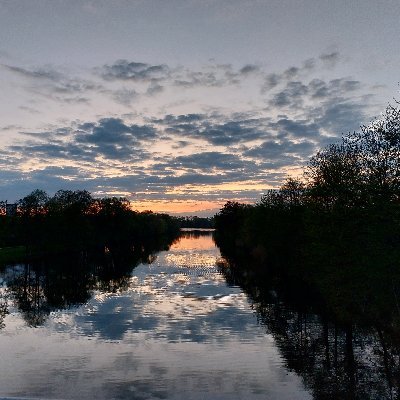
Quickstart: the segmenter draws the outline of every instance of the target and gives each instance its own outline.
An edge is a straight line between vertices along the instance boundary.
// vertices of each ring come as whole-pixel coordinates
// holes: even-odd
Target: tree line
[[[223,253],[233,263],[254,271],[263,279],[279,276],[287,281],[305,285],[318,294],[330,311],[343,321],[352,321],[355,314],[359,320],[364,318],[375,323],[389,319],[400,323],[400,136],[400,110],[397,104],[387,108],[381,117],[353,132],[343,136],[339,143],[329,145],[311,158],[300,177],[287,179],[279,190],[270,190],[254,205],[228,201],[215,217],[216,239]]]
[[[150,211],[142,212],[134,211],[127,199],[114,197],[94,198],[87,190],[59,190],[52,197],[42,190],[35,190],[16,203],[15,212],[10,216],[6,216],[6,203],[2,201],[0,209],[0,247],[7,246],[25,246],[31,253],[55,251],[66,249],[81,250],[91,248],[96,248],[111,252],[115,254],[125,251],[140,251],[144,248],[148,249],[161,247],[170,242],[179,235],[179,224],[176,219],[166,214],[157,214]]]
[[[177,217],[178,220],[181,227],[181,228],[198,229],[213,229],[214,227],[214,221],[213,217],[205,217],[191,216],[188,216],[184,217]]]

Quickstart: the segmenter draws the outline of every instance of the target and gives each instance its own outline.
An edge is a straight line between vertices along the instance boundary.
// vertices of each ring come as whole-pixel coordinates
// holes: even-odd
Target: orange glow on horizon
[[[250,190],[255,190],[260,192],[260,198],[265,190],[274,188],[264,182],[254,181],[240,181],[236,182],[225,182],[213,185],[189,184],[171,188],[164,193],[167,195],[174,196],[178,196],[183,194],[188,195],[192,194],[195,195],[211,193],[218,193],[218,191],[232,192],[228,199],[223,198],[214,201],[204,200],[168,200],[164,199],[160,200],[152,200],[138,199],[132,201],[132,208],[138,211],[143,211],[150,210],[154,212],[175,214],[184,213],[188,213],[195,214],[199,212],[203,213],[209,211],[211,216],[220,209],[228,200],[246,203],[249,202],[241,198],[241,191],[245,196],[245,191]],[[138,195],[145,195],[143,192]]]
[[[141,211],[145,211],[150,210],[154,212],[163,213],[190,213],[203,212],[203,211],[219,209],[225,204],[225,201],[221,202],[187,200],[144,200],[136,202],[134,200],[131,205],[134,210]],[[215,212],[211,212],[212,214]]]
[[[218,184],[211,185],[211,184],[204,185],[198,184],[190,184],[184,185],[177,187],[172,188],[165,193],[169,194],[178,194],[190,192],[203,193],[211,192],[224,191],[238,192],[246,190],[268,190],[274,187],[263,182],[253,181],[238,181],[236,182],[225,182]]]

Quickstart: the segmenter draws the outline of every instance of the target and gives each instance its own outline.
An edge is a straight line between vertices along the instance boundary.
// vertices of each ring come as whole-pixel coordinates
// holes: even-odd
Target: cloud
[[[151,126],[132,124],[125,124],[121,119],[115,118],[104,118],[95,123],[90,122],[81,124],[76,127],[64,127],[43,132],[25,132],[23,133],[38,140],[34,141],[28,141],[22,144],[14,145],[9,146],[9,151],[21,154],[25,157],[39,158],[43,160],[59,159],[81,161],[94,161],[101,156],[111,160],[125,160],[146,159],[149,154],[145,147],[157,137],[155,129]]]
[[[147,89],[146,94],[153,96],[158,94],[164,91],[164,87],[161,85],[153,81]]]
[[[209,113],[167,114],[160,118],[147,118],[143,124],[130,123],[121,118],[110,117],[42,131],[23,132],[23,136],[29,138],[8,148],[8,154],[2,156],[4,161],[9,157],[14,157],[12,164],[17,170],[20,163],[34,161],[48,166],[27,174],[21,172],[21,182],[29,181],[38,183],[52,182],[52,187],[64,187],[66,182],[70,188],[73,183],[97,193],[146,193],[149,199],[171,199],[175,197],[183,199],[218,199],[230,193],[239,195],[239,189],[224,189],[208,192],[199,189],[200,186],[217,185],[239,182],[266,182],[266,187],[279,184],[285,174],[284,169],[303,165],[317,149],[341,134],[337,131],[344,126],[349,126],[363,117],[364,104],[358,104],[346,95],[358,91],[359,83],[348,79],[326,81],[313,80],[308,83],[290,84],[285,88],[300,99],[293,107],[275,117],[244,112],[231,114]],[[67,172],[51,168],[57,163],[74,163],[76,170]],[[319,101],[314,106],[302,107],[301,102],[309,102],[317,96]],[[159,151],[164,146],[178,148],[179,153],[172,154],[168,151]],[[244,197],[258,191],[250,188],[242,188]],[[158,146],[157,154],[153,146],[156,142]],[[107,174],[111,167],[114,172],[112,175]]]
[[[228,145],[255,140],[256,140],[265,135],[265,133],[259,126],[255,126],[247,121],[229,121],[224,123],[212,125],[208,127],[205,127],[201,133],[201,137],[214,145]]]
[[[50,130],[40,131],[20,131],[21,134],[27,136],[44,139],[51,140],[61,137],[65,137],[71,134],[72,132],[72,128],[68,127],[52,127],[54,128],[49,131]]]
[[[103,86],[92,81],[78,77],[73,77],[63,71],[59,68],[49,65],[41,67],[29,68],[24,68],[12,65],[1,64],[2,67],[12,73],[24,78],[30,83],[25,89],[36,96],[38,95],[46,98],[46,99],[69,104],[87,104],[91,101],[86,95],[90,92],[98,92],[103,90]],[[38,111],[29,107],[24,107],[26,111],[33,113]]]
[[[59,167],[53,166],[29,172],[15,171],[0,171],[0,180],[1,200],[17,201],[18,199],[22,198],[37,188],[41,188],[50,193],[54,193],[61,188],[74,190],[79,189],[87,189],[86,178],[87,180],[87,174],[79,168],[71,167]]]
[[[336,66],[340,59],[340,55],[339,52],[335,51],[334,52],[321,54],[319,57],[319,58],[323,63],[325,67],[332,68]]]
[[[100,120],[95,124],[86,123],[79,126],[77,133],[74,138],[75,143],[81,148],[91,152],[96,156],[101,155],[111,159],[122,160],[134,159],[138,157],[144,157],[147,152],[143,148],[141,143],[150,141],[156,137],[156,131],[151,126],[139,125],[134,124],[130,125],[125,124],[121,119],[113,118],[105,118]]]
[[[352,102],[345,98],[337,98],[337,99],[325,102],[319,109],[314,110],[314,113],[317,114],[315,120],[318,125],[331,132],[335,132],[339,135],[359,129],[360,125],[367,119],[365,108],[363,105]]]
[[[261,67],[254,64],[247,64],[237,69],[233,68],[231,64],[208,64],[196,69],[179,67],[172,67],[165,64],[152,64],[127,60],[125,59],[88,70],[76,70],[75,74],[70,68],[51,65],[46,65],[35,67],[20,66],[8,64],[0,64],[3,69],[23,79],[20,84],[29,94],[47,99],[46,103],[53,102],[75,105],[91,105],[103,96],[111,98],[120,105],[129,106],[143,96],[156,96],[166,90],[179,88],[194,89],[200,87],[207,88],[211,87],[222,88],[240,84],[250,77],[259,77],[263,74]]]
[[[171,172],[165,176],[151,175],[144,177],[144,181],[152,188],[159,187],[163,191],[168,188],[179,187],[183,185],[203,185],[218,184],[223,182],[226,177],[223,173],[216,174],[204,173],[186,172],[181,175],[176,176]],[[160,165],[155,167],[161,169],[162,169],[164,165]]]
[[[95,69],[95,72],[107,81],[117,81],[137,83],[148,83],[149,85],[145,93],[149,95],[154,95],[159,93],[164,90],[165,86],[171,87],[176,86],[188,89],[198,87],[221,87],[239,84],[244,79],[261,72],[261,68],[254,64],[246,64],[242,67],[236,70],[229,64],[209,64],[197,69],[169,66],[165,64],[151,64],[126,60],[117,60],[113,64],[105,65],[100,68]]]
[[[166,168],[167,166],[175,170],[178,168],[185,170],[198,170],[207,171],[210,173],[216,170],[220,170],[221,173],[231,170],[240,169],[245,167],[245,165],[238,155],[213,151],[206,151],[200,153],[176,157],[168,161],[168,164],[161,164],[161,168]]]
[[[324,134],[338,137],[344,132],[357,129],[366,117],[366,111],[368,107],[368,99],[361,95],[363,88],[362,82],[346,77],[326,81],[316,78],[309,81],[292,81],[285,83],[280,89],[276,88],[268,101],[268,109],[284,111],[284,117],[268,125],[272,131],[278,129],[298,137],[312,137],[317,141],[324,142]]]
[[[271,73],[266,75],[264,84],[262,87],[262,93],[264,93],[276,87],[282,80],[282,76],[276,73]]]
[[[18,125],[12,124],[13,125],[8,125],[1,127],[0,126],[0,131],[13,131],[22,129],[22,127]]]
[[[63,79],[63,75],[53,69],[49,67],[46,68],[28,69],[11,65],[1,64],[2,67],[10,71],[25,77],[35,79],[40,79],[54,81],[59,81]]]
[[[281,84],[285,86],[289,85],[295,81],[298,82],[308,78],[311,74],[315,74],[324,69],[333,69],[341,59],[339,52],[331,52],[333,53],[322,54],[316,58],[311,58],[306,60],[298,66],[292,66],[281,72],[264,73],[264,81],[261,87],[261,93],[264,94],[275,88]]]
[[[320,133],[320,126],[313,122],[309,120],[296,119],[285,116],[276,121],[269,124],[270,129],[278,133],[280,137],[285,136],[288,134],[295,138],[311,138],[317,139]]]
[[[128,106],[130,106],[132,102],[136,100],[139,96],[138,92],[137,91],[132,89],[123,88],[113,92],[113,96],[115,100],[116,101],[121,104]]]
[[[299,164],[299,161],[306,159],[315,151],[315,146],[313,142],[307,141],[296,142],[291,140],[269,140],[264,142],[260,146],[255,146],[244,152],[244,155],[248,157],[252,157],[270,162],[271,166],[278,167]]]
[[[22,154],[26,157],[33,157],[37,160],[42,160],[40,161],[55,159],[61,159],[68,160],[72,159],[79,160],[91,161],[95,159],[95,154],[90,150],[72,143],[29,143],[22,145],[13,145],[9,147],[10,151]]]
[[[281,84],[288,86],[296,84],[301,84],[300,79],[306,77],[315,69],[316,63],[315,59],[308,59],[300,66],[292,66],[288,68],[282,72],[276,72],[268,73],[264,74],[264,81],[261,87],[261,93],[264,94],[275,88]]]
[[[360,81],[350,79],[346,78],[339,78],[326,82],[320,79],[314,79],[308,83],[308,88],[311,98],[322,99],[335,96],[342,96],[350,94],[355,91],[359,90],[362,86]]]
[[[247,64],[239,70],[240,74],[246,75],[257,72],[261,69],[257,66],[252,64]]]
[[[3,69],[20,77],[22,82],[29,82],[29,92],[46,96],[48,100],[61,101],[65,104],[84,104],[95,99],[102,105],[103,100],[114,100],[109,112],[101,108],[96,117],[49,125],[41,129],[24,130],[11,121],[2,129],[11,135],[20,130],[18,139],[2,151],[0,165],[11,174],[0,174],[1,193],[11,193],[12,185],[22,195],[37,187],[57,190],[61,188],[85,188],[100,195],[120,193],[132,197],[153,200],[192,199],[221,201],[231,198],[257,200],[263,187],[279,186],[288,171],[305,164],[311,155],[330,142],[335,142],[343,132],[355,129],[366,120],[370,100],[364,96],[367,89],[361,82],[351,77],[326,78],[326,71],[341,61],[339,53],[328,53],[275,72],[267,71],[264,66],[249,63],[236,67],[229,64],[210,64],[196,68],[173,67],[162,64],[151,64],[120,60],[91,71],[94,81],[74,77],[70,72],[50,66],[35,68],[3,65]],[[123,114],[125,107],[135,103],[135,113]],[[206,102],[210,86],[216,101]],[[217,107],[219,97],[225,101]],[[32,104],[40,108],[41,102]],[[165,96],[155,97],[165,91]],[[174,110],[188,110],[181,113]]]
[[[107,80],[122,80],[145,81],[159,81],[167,78],[169,74],[169,67],[164,64],[162,65],[154,65],[138,62],[131,62],[127,60],[119,60],[111,65],[104,65],[100,72],[102,77]]]
[[[189,114],[185,115],[180,115],[176,116],[168,115],[161,119],[154,120],[154,122],[164,125],[167,133],[183,137],[190,137],[203,140],[213,145],[222,146],[226,146],[259,139],[265,136],[265,130],[263,126],[264,119],[246,119],[232,120],[222,115],[213,114],[209,115],[203,114]]]
[[[302,83],[297,81],[287,83],[287,84],[285,89],[275,94],[269,102],[270,105],[277,108],[293,106],[298,107],[301,105],[304,97],[308,92],[308,87]]]
[[[168,114],[164,117],[161,119],[154,119],[154,122],[168,124],[178,124],[195,122],[204,120],[208,117],[207,116],[206,114],[201,114],[191,113],[193,114],[188,114],[176,115]]]
[[[38,80],[53,84],[49,86],[55,93],[65,93],[69,94],[74,93],[81,93],[100,88],[100,86],[92,82],[79,78],[74,78],[70,77],[51,66],[27,69],[15,66],[2,64],[2,67],[14,73],[33,81]]]
[[[186,71],[185,75],[181,77],[178,76],[174,81],[174,84],[181,87],[190,88],[197,86],[208,87],[221,87],[225,85],[227,81],[223,78],[219,77],[214,71]]]
[[[95,193],[146,193],[147,199],[210,199],[221,201],[221,196],[228,198],[230,193],[243,199],[258,191],[244,188],[241,198],[238,190],[222,189],[208,193],[198,189],[199,186],[218,185],[231,182],[262,180],[269,179],[272,183],[281,173],[276,171],[277,163],[256,160],[250,152],[247,160],[242,157],[241,152],[213,151],[202,150],[197,153],[174,156],[170,154],[155,155],[148,144],[155,140],[162,141],[165,134],[153,127],[153,123],[146,125],[129,124],[118,118],[105,118],[95,122],[80,123],[75,126],[55,128],[50,131],[25,133],[30,139],[21,144],[8,147],[9,156],[19,154],[23,159],[19,161],[32,160],[54,164],[28,172],[15,172],[11,180],[2,182],[3,193],[7,193],[12,184],[18,193],[24,195],[37,187],[55,191],[61,188],[85,188]],[[209,117],[203,114],[169,115],[157,120],[158,124],[186,126],[192,124],[210,124]],[[114,168],[123,172],[122,176],[106,176],[111,162]],[[61,168],[53,166],[61,160],[76,163],[75,167]],[[231,120],[217,125],[227,127],[230,131],[238,129]],[[248,124],[257,124],[256,120],[247,120]],[[148,166],[143,165],[143,161],[152,161]],[[92,173],[96,166],[96,174]],[[269,173],[266,168],[273,169]],[[181,137],[188,137],[185,133]],[[16,183],[14,179],[19,176]],[[18,162],[12,162],[17,166]]]
[[[182,69],[184,70],[178,69],[172,70],[171,77],[174,78],[174,85],[187,88],[200,87],[221,87],[241,84],[243,80],[261,72],[261,68],[259,66],[252,64],[247,64],[238,69],[234,69],[231,64],[210,64],[198,70]]]
[[[80,75],[75,75],[68,69],[50,65],[35,67],[24,67],[6,64],[2,64],[3,69],[26,79],[29,83],[25,88],[32,94],[44,97],[48,100],[73,105],[93,105],[103,96],[113,99],[119,105],[130,106],[141,98],[154,97],[163,92],[171,93],[185,103],[189,98],[182,96],[194,96],[188,100],[194,102],[201,100],[195,96],[202,96],[197,88],[214,88],[218,97],[234,87],[240,88],[250,83],[247,87],[259,87],[261,96],[269,95],[265,100],[273,108],[298,107],[303,106],[304,99],[318,98],[333,90],[334,83],[318,79],[318,73],[341,60],[339,53],[333,52],[305,60],[297,65],[293,65],[279,72],[268,72],[264,66],[248,63],[238,67],[227,64],[210,63],[196,68],[139,62],[124,59],[89,70],[79,71]],[[358,90],[357,81],[348,78],[347,83],[347,90]],[[89,79],[83,79],[82,74],[92,74]],[[181,91],[176,88],[184,88],[188,90]],[[342,77],[339,81],[346,80]]]
[[[95,123],[87,123],[79,125],[77,129],[82,129],[83,133],[78,138],[78,142],[87,142],[95,144],[104,143],[117,143],[122,144],[129,143],[143,139],[147,140],[155,137],[156,135],[155,130],[150,126],[142,126],[134,124],[130,125],[124,123],[122,119],[116,118],[104,118]]]

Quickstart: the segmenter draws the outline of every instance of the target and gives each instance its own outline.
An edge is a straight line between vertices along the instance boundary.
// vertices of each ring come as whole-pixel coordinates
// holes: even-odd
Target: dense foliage
[[[215,217],[216,239],[224,254],[239,264],[248,265],[257,270],[260,278],[270,275],[278,275],[290,281],[305,285],[318,294],[327,307],[343,321],[351,321],[356,314],[359,320],[369,320],[377,324],[389,321],[398,324],[400,320],[399,298],[400,292],[400,108],[389,106],[383,116],[367,126],[361,127],[360,131],[343,136],[341,143],[331,145],[317,153],[309,162],[301,179],[288,179],[279,190],[271,190],[256,204],[252,206],[229,201]]]
[[[0,220],[0,246],[14,246],[23,245],[31,252],[47,252],[68,249],[80,250],[91,248],[97,248],[108,251],[114,254],[142,249],[160,248],[165,243],[171,242],[179,233],[179,225],[177,220],[168,215],[149,212],[140,213],[132,210],[128,201],[123,198],[93,198],[90,193],[84,190],[71,191],[67,190],[60,190],[51,198],[43,190],[36,190],[19,200],[12,215],[7,215],[4,202]]]

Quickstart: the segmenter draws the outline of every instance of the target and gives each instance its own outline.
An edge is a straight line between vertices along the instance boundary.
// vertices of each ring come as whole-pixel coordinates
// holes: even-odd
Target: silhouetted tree
[[[347,146],[357,153],[361,169],[361,175],[366,186],[368,193],[364,193],[372,198],[374,202],[398,200],[400,192],[400,108],[389,105],[381,117],[375,119],[372,123],[362,126],[360,131],[347,135],[345,142]]]
[[[35,190],[17,202],[18,231],[18,235],[23,238],[23,242],[27,247],[36,246],[42,244],[44,240],[45,222],[46,215],[48,210],[47,206],[49,198],[46,192],[42,190]]]
[[[46,192],[42,190],[37,189],[32,192],[20,200],[19,199],[17,209],[18,215],[25,217],[33,217],[39,215],[45,215],[47,212],[47,205],[49,198]]]
[[[360,319],[380,321],[384,319],[395,321],[400,320],[400,271],[398,267],[400,259],[400,205],[399,201],[400,163],[400,110],[390,106],[383,116],[357,132],[346,135],[339,144],[333,144],[318,152],[310,161],[305,170],[304,181],[288,180],[280,189],[267,191],[258,204],[251,206],[228,202],[216,217],[216,239],[225,255],[252,259],[252,267],[263,280],[267,271],[306,284],[322,298],[331,312],[343,323],[349,323],[356,313]]]
[[[333,144],[318,152],[310,161],[305,172],[305,176],[307,180],[308,194],[315,205],[329,209],[336,206],[343,207],[351,207],[358,206],[363,199],[361,198],[362,170],[358,151],[346,145],[343,141],[341,144]]]

